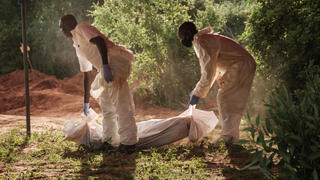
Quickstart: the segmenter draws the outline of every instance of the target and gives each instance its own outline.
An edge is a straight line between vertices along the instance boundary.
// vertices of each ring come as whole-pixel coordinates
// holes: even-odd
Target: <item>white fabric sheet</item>
[[[196,109],[190,106],[190,108],[179,115],[174,117],[163,119],[153,119],[141,122],[137,122],[138,135],[139,139],[137,146],[141,148],[158,147],[175,142],[182,139],[187,137],[191,142],[195,142],[199,140],[207,135],[214,130],[218,122],[216,115],[211,111],[207,111]],[[83,144],[88,146],[92,146],[98,148],[102,143],[102,126],[97,119],[98,117],[96,113],[91,109],[90,110],[89,115],[84,117],[82,121],[77,123],[71,120],[63,129],[66,134],[66,140],[74,141],[78,144]]]

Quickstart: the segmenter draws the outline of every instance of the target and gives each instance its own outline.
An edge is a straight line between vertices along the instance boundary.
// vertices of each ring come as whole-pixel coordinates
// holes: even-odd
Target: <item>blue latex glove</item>
[[[196,105],[199,101],[200,98],[197,96],[193,94],[193,91],[190,95],[190,99],[188,104],[187,107],[187,108],[191,105]]]
[[[112,81],[113,81],[113,76],[110,68],[108,64],[103,64],[103,72],[104,78],[106,81],[108,83]]]
[[[90,104],[88,103],[84,103],[83,109],[83,113],[87,116],[89,112]]]

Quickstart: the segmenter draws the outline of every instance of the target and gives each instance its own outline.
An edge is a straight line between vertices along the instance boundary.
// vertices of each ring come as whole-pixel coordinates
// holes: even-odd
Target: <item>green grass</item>
[[[131,155],[117,153],[109,154],[96,150],[94,151],[75,144],[75,143],[63,140],[64,134],[60,131],[52,129],[44,132],[34,132],[28,140],[25,135],[25,131],[21,129],[12,129],[11,131],[3,134],[0,138],[0,179],[32,179],[36,178],[43,179],[51,178],[62,179],[142,179],[213,179],[216,175],[221,176],[228,171],[232,171],[227,166],[213,167],[210,161],[214,161],[219,156],[222,160],[222,164],[226,163],[230,163],[230,160],[222,158],[228,156],[229,152],[224,146],[216,149],[210,147],[210,143],[208,139],[199,144],[170,145],[155,149],[150,149],[137,152]]]

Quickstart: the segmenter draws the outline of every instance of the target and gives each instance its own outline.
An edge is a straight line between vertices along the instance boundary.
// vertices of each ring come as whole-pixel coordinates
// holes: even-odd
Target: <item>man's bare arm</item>
[[[90,71],[88,72],[84,72],[84,103],[89,103],[90,95],[90,82],[91,78],[90,75]]]
[[[90,40],[91,43],[95,44],[98,48],[99,51],[102,58],[102,63],[104,64],[108,64],[108,57],[107,52],[108,54],[105,42],[103,38],[99,36],[98,36],[96,37],[95,37],[91,39]]]
[[[103,66],[102,66],[104,78],[107,82],[108,83],[112,82],[113,80],[113,75],[109,66],[108,61],[108,51],[106,45],[106,44],[103,38],[99,36],[98,36],[91,39],[90,38],[90,42],[96,45],[100,53],[102,60],[102,62]]]

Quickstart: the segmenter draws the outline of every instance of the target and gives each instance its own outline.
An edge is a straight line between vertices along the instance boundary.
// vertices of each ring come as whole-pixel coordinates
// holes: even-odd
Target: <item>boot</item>
[[[110,152],[115,150],[115,149],[110,143],[106,142],[104,142],[101,147],[101,150],[106,152]]]
[[[135,144],[131,145],[128,145],[120,144],[120,146],[119,146],[117,151],[121,153],[130,154],[134,153],[136,150],[136,146]]]

